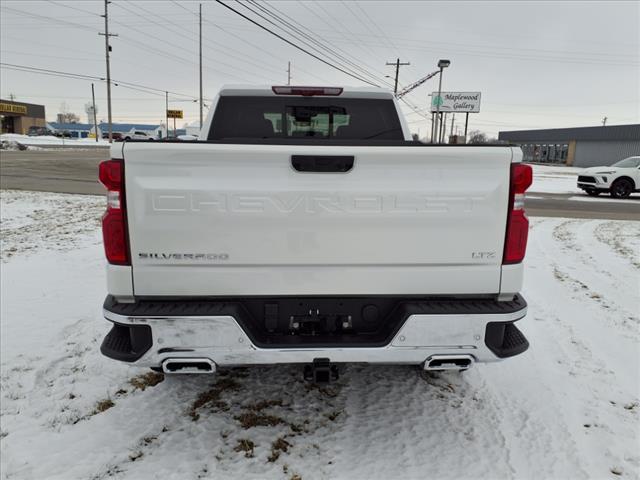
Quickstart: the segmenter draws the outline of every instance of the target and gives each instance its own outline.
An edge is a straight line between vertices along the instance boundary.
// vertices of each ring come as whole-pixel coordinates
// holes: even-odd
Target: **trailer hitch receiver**
[[[313,364],[305,365],[303,373],[305,380],[320,384],[325,384],[337,381],[339,377],[339,373],[337,365],[332,365],[328,358],[321,358],[317,359],[314,359]]]

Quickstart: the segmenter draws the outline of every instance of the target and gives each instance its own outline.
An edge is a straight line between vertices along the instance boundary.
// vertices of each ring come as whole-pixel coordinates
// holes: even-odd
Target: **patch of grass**
[[[297,474],[293,474],[290,478],[290,480],[302,480],[302,476],[301,476]]]
[[[330,413],[324,415],[331,421],[335,421],[338,417],[343,411],[342,410],[338,410]]]
[[[246,412],[241,414],[234,417],[237,421],[241,424],[242,428],[247,429],[258,426],[274,426],[287,423],[281,418],[273,415],[253,412]]]
[[[115,403],[109,398],[97,402],[93,414],[101,413],[115,406]]]
[[[244,452],[245,458],[251,458],[254,456],[254,452],[255,446],[254,442],[248,439],[241,439],[237,441],[237,445],[234,447],[234,451],[239,452]]]
[[[143,452],[141,451],[137,451],[129,455],[129,460],[133,462],[142,457],[143,456]]]
[[[293,423],[293,422],[289,424],[289,427],[293,433],[301,433],[304,431],[304,427],[301,425],[297,423]]]
[[[274,463],[280,456],[281,452],[287,453],[289,449],[292,445],[281,437],[280,437],[272,443],[271,454],[268,458],[268,462]]]
[[[220,399],[222,393],[227,390],[238,390],[241,386],[232,378],[228,377],[224,377],[214,384],[212,388],[200,394],[193,403],[189,411],[189,414],[193,421],[197,421],[199,418],[198,410],[206,406],[213,406],[221,410],[225,411],[229,409],[228,404]]]
[[[144,391],[147,387],[151,387],[155,386],[164,380],[164,374],[152,371],[141,375],[139,375],[129,380],[129,382],[135,389],[139,389]]]
[[[255,411],[259,412],[267,408],[276,407],[276,406],[280,407],[284,404],[281,399],[276,399],[272,400],[262,400],[253,404],[251,404],[245,407],[246,409]]]

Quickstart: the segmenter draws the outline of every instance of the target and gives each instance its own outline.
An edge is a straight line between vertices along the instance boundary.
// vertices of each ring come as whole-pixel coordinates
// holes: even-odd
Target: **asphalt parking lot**
[[[109,157],[109,148],[100,149],[28,151],[0,151],[0,189],[10,189],[85,194],[103,194],[104,190],[97,180],[98,164]],[[593,198],[578,194],[534,193],[527,200],[527,213],[532,216],[625,220],[640,220],[640,194],[632,195],[629,199],[618,201],[607,196]]]

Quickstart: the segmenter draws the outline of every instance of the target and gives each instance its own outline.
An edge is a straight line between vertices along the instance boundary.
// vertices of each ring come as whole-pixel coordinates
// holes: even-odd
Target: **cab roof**
[[[273,89],[275,87],[289,87],[293,89],[304,89],[327,88],[333,89],[338,88],[342,88],[342,93],[338,95],[331,95],[335,98],[364,98],[393,99],[394,95],[390,90],[374,87],[342,87],[314,85],[310,86],[305,85],[297,86],[275,85],[259,85],[255,86],[249,85],[224,85],[221,89],[219,95],[222,96],[268,96],[273,97],[278,96]],[[291,97],[297,95],[287,95]]]

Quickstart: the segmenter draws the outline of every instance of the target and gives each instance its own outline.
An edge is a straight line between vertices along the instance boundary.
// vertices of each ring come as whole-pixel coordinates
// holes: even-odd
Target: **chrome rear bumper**
[[[410,315],[388,344],[378,347],[311,347],[263,348],[254,344],[233,316],[226,315],[208,316],[137,316],[121,315],[105,309],[104,316],[118,328],[145,330],[150,333],[149,344],[144,354],[129,363],[139,366],[158,367],[166,360],[174,357],[210,359],[217,366],[310,363],[319,358],[328,359],[331,363],[423,364],[433,355],[470,355],[475,362],[490,362],[520,353],[528,347],[523,335],[510,323],[525,317],[526,307],[510,313],[451,314],[441,315],[420,314]],[[516,353],[496,354],[496,348],[489,348],[486,338],[489,324],[500,325],[511,325],[510,335],[503,331],[504,340],[513,343],[514,331],[518,334],[516,341],[525,342]],[[106,338],[102,348],[103,354],[116,359],[105,346]]]

